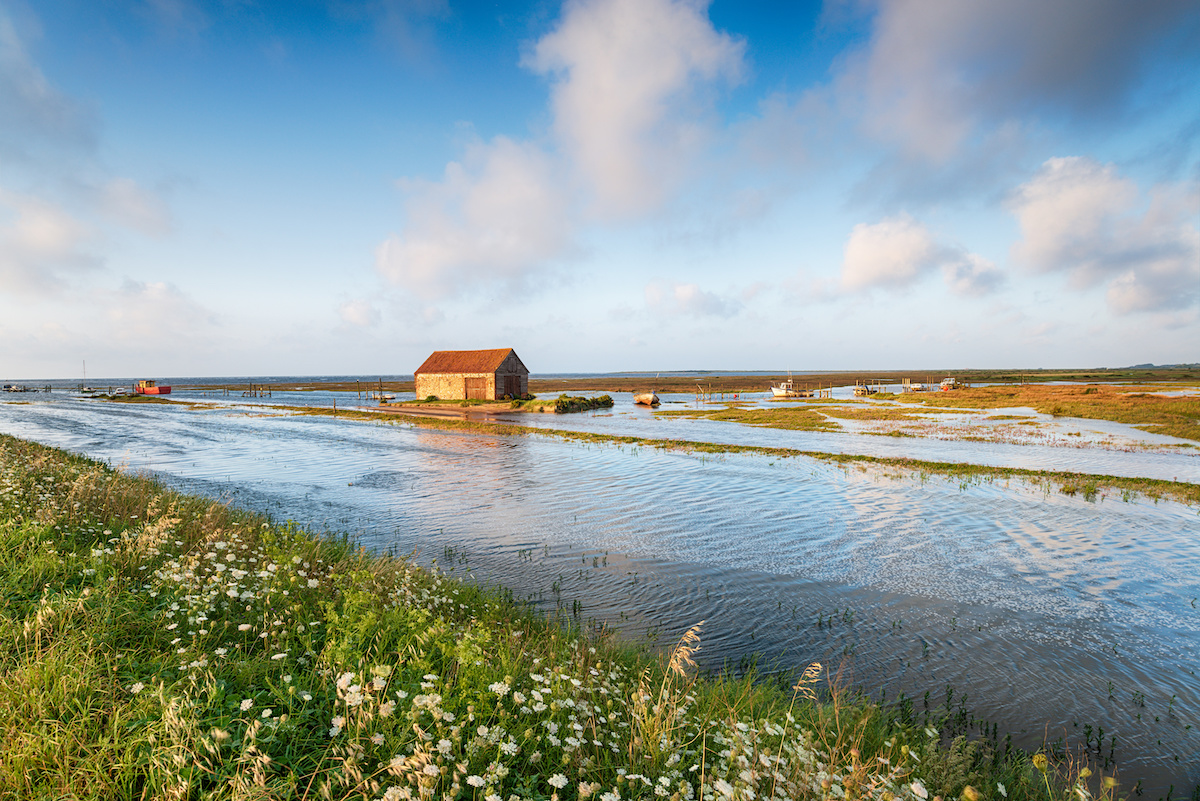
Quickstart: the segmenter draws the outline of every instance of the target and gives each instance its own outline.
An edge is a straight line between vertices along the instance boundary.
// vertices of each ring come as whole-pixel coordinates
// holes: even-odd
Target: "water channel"
[[[1200,517],[1194,507],[1140,498],[1068,496],[1025,482],[976,482],[839,466],[806,457],[715,456],[533,436],[503,436],[420,428],[399,419],[375,422],[293,415],[232,398],[204,408],[177,404],[111,404],[55,394],[0,403],[0,431],[151,473],[178,489],[220,498],[319,530],[349,531],[370,548],[410,553],[481,582],[507,586],[550,611],[664,647],[689,626],[704,619],[700,657],[705,668],[737,667],[754,654],[761,668],[786,672],[819,659],[847,680],[893,700],[902,692],[938,706],[952,687],[955,701],[1028,747],[1059,739],[1115,760],[1127,787],[1140,778],[1146,797],[1187,797],[1200,778]],[[660,420],[620,399],[605,415],[521,415],[517,423],[654,437],[761,444],[825,451],[896,453],[924,458],[1200,481],[1200,459],[1190,451],[988,444],[757,429],[712,421]]]

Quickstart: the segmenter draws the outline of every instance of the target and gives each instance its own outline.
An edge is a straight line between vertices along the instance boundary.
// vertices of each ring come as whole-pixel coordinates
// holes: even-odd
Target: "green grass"
[[[0,725],[7,735],[0,749],[0,798],[151,799],[416,798],[511,799],[752,798],[998,798],[1001,783],[1010,799],[1068,800],[1082,780],[1073,762],[1050,763],[1047,782],[1028,755],[992,739],[949,738],[950,713],[917,719],[909,706],[882,707],[828,685],[821,666],[812,666],[798,683],[695,676],[690,655],[707,632],[699,625],[660,659],[532,613],[502,590],[490,592],[394,557],[367,554],[348,542],[323,539],[205,499],[171,493],[157,484],[63,452],[0,435]]]
[[[598,397],[570,396],[564,393],[557,398],[554,403],[554,411],[558,414],[579,412],[612,407],[614,403],[613,399],[607,394]]]
[[[803,407],[792,407],[772,409],[749,408],[733,404],[729,404],[721,408],[708,408],[656,411],[654,415],[669,418],[707,419],[790,430],[815,431],[841,431],[841,426],[827,419],[822,412]]]

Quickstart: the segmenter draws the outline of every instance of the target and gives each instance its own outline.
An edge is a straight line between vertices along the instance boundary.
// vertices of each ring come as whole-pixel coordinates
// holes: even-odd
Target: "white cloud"
[[[650,282],[644,290],[647,305],[657,312],[673,315],[700,317],[715,317],[728,318],[737,314],[742,306],[736,299],[724,297],[701,289],[696,283],[674,283]]]
[[[376,267],[381,275],[426,299],[441,299],[499,287],[507,291],[527,284],[531,276],[551,274],[552,265],[576,253],[575,234],[585,221],[630,219],[658,209],[692,167],[711,130],[704,120],[702,86],[718,78],[735,78],[741,66],[743,45],[712,29],[703,4],[686,0],[583,0],[566,4],[558,27],[535,44],[523,63],[551,79],[552,132],[548,141],[517,141],[503,136],[469,145],[461,161],[448,164],[440,181],[407,180],[400,183],[407,194],[405,228],[376,247]]]
[[[845,247],[842,274],[842,286],[851,291],[883,286],[904,287],[916,282],[922,275],[936,266],[937,249],[931,236],[924,226],[905,215],[873,224],[862,223],[855,226]]]
[[[126,281],[118,290],[104,292],[104,315],[109,325],[108,339],[113,342],[136,345],[147,352],[163,353],[178,348],[181,344],[207,338],[215,331],[217,321],[214,315],[173,285],[165,282]]]
[[[1156,188],[1144,213],[1139,213],[1141,194],[1133,182],[1118,175],[1114,165],[1102,165],[1087,157],[1050,158],[1029,181],[1018,187],[1009,204],[1021,227],[1022,238],[1012,249],[1014,258],[1041,272],[1067,272],[1072,287],[1085,289],[1108,281],[1107,296],[1110,307],[1117,314],[1187,308],[1200,297],[1200,232],[1194,222],[1200,210],[1200,193],[1194,188],[1164,186]]]
[[[359,299],[345,301],[338,306],[339,317],[345,324],[361,328],[373,327],[379,324],[381,317],[380,312],[368,301]]]
[[[966,296],[982,296],[990,293],[999,287],[1004,281],[1004,276],[1001,270],[988,260],[974,253],[950,250],[945,253],[941,266],[945,283],[956,294]]]
[[[938,244],[925,226],[905,214],[873,224],[860,223],[854,227],[845,247],[841,279],[842,288],[851,292],[879,288],[904,288],[915,284],[931,272],[941,269],[946,285],[958,295],[981,295],[992,291],[1003,280],[1000,271],[987,259],[959,248]]]
[[[1079,287],[1093,286],[1113,271],[1110,222],[1130,208],[1137,199],[1137,187],[1131,181],[1118,177],[1114,165],[1102,166],[1088,158],[1071,157],[1049,159],[1033,178],[1018,188],[1010,203],[1021,227],[1022,241],[1014,247],[1014,256],[1040,271],[1069,270],[1074,284]]]
[[[89,227],[54,205],[33,197],[17,195],[0,189],[0,209],[8,208],[12,214],[6,223],[0,217],[0,290],[15,292],[46,292],[62,288],[65,276],[99,267],[99,259],[87,251],[94,235]]]
[[[967,3],[950,0],[877,0],[869,45],[848,61],[838,88],[861,105],[855,111],[869,135],[899,145],[906,153],[935,163],[948,159],[980,127],[1037,114],[1085,121],[1124,110],[1154,58],[1175,56],[1195,62],[1195,51],[1187,50],[1187,32],[1196,33],[1200,15],[1191,0],[1168,0],[1140,5],[1119,0],[983,0]],[[1185,71],[1175,70],[1183,86]]]
[[[541,74],[552,76],[553,130],[574,171],[582,178],[591,193],[592,211],[602,217],[620,219],[655,210],[684,175],[710,135],[704,121],[705,103],[699,92],[705,83],[718,79],[737,80],[742,66],[744,44],[714,29],[706,14],[707,3],[663,0],[580,0],[566,4],[560,26],[537,43],[524,63]]]
[[[170,232],[171,226],[170,212],[166,204],[160,196],[146,189],[130,178],[117,178],[109,181],[98,192],[99,211],[106,217],[113,221],[151,236],[162,236]]]
[[[489,143],[470,145],[463,161],[448,164],[441,182],[406,181],[401,184],[407,190],[406,209],[407,224],[402,235],[393,235],[376,249],[376,267],[381,274],[396,283],[403,284],[425,299],[465,294],[482,286],[505,285],[511,288],[547,266],[547,262],[563,256],[571,247],[570,201],[560,182],[560,166],[538,146],[498,137]]]

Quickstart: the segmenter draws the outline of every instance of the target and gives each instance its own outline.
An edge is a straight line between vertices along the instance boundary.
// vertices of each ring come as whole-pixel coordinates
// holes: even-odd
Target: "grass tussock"
[[[989,742],[944,741],[937,729],[916,723],[904,708],[883,708],[828,686],[820,665],[812,665],[791,689],[747,678],[696,678],[692,657],[704,634],[698,624],[660,661],[532,615],[503,592],[487,592],[396,558],[380,557],[196,497],[184,496],[78,457],[4,436],[0,438],[0,725],[7,735],[0,749],[0,798],[159,799],[411,799],[546,800],[875,798],[884,801],[945,798],[1062,800],[1116,797],[1113,786],[1090,786],[1080,771]]]
[[[559,414],[579,412],[600,409],[613,408],[614,400],[607,394],[597,397],[577,396],[570,396],[564,393],[559,396],[554,402],[554,411]]]

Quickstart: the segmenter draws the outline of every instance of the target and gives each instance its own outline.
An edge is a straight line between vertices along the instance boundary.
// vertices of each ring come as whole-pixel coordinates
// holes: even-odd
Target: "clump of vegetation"
[[[918,723],[904,706],[883,708],[824,684],[822,667],[813,664],[790,688],[746,678],[697,679],[691,658],[704,631],[697,625],[660,661],[534,615],[504,592],[487,592],[403,560],[378,556],[197,497],[183,496],[91,461],[0,435],[0,724],[9,735],[0,746],[0,786],[14,797],[132,798],[494,799],[550,800],[851,798],[916,801],[934,798],[1065,800],[1090,797],[1083,770],[984,742],[946,742],[930,719]],[[1101,785],[1099,799],[1115,798],[1113,785]]]
[[[427,395],[423,402],[430,403],[435,403],[440,401],[439,397],[435,395]]]
[[[554,411],[559,414],[566,413],[586,411],[599,408],[611,408],[614,404],[613,399],[607,394],[597,397],[575,396],[569,396],[564,393],[557,398],[554,405]]]
[[[131,394],[119,394],[109,395],[99,394],[91,397],[100,398],[114,402],[127,403],[173,403],[171,399],[164,397],[158,396]]]

